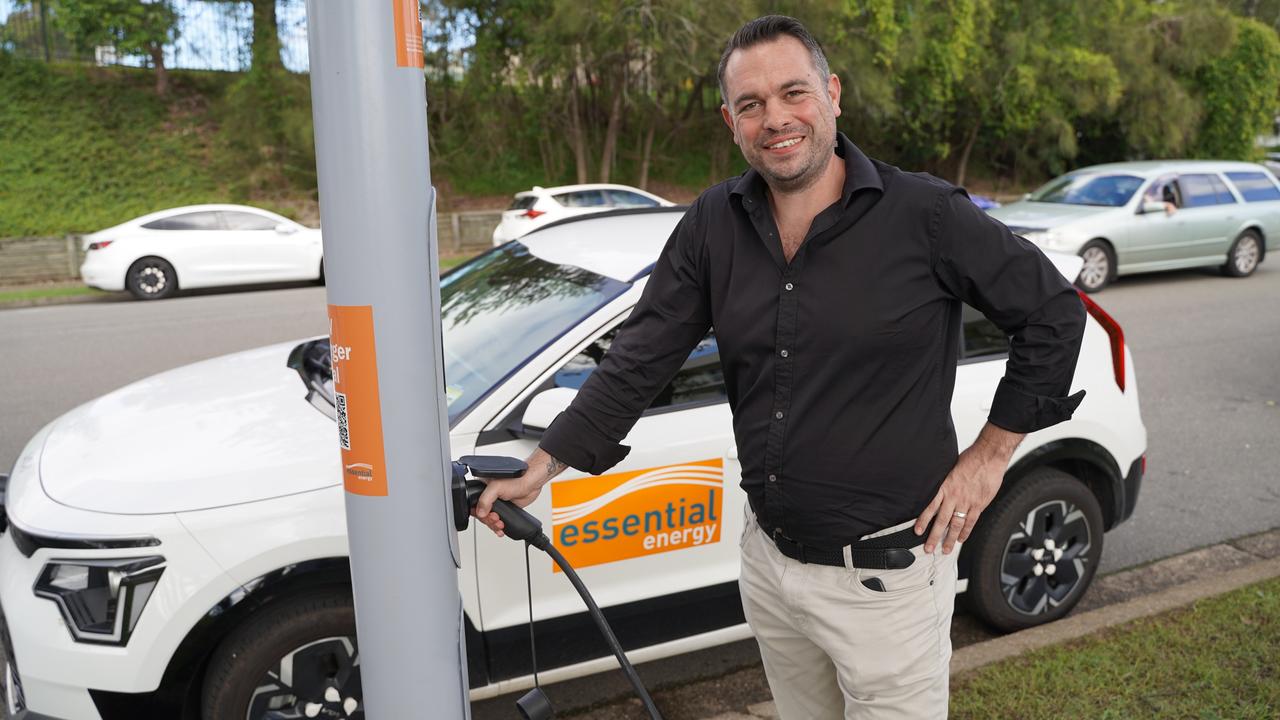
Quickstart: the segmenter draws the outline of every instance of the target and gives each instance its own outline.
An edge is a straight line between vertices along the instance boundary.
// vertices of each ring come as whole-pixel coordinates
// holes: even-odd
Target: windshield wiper
[[[298,372],[307,390],[306,401],[329,418],[336,421],[335,401],[327,384],[332,380],[332,374],[329,338],[325,337],[308,341],[298,345],[290,352],[286,365]]]

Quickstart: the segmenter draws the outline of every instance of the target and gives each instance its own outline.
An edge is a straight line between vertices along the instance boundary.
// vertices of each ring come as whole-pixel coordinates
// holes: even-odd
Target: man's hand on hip
[[[957,541],[962,542],[967,540],[981,514],[998,492],[1012,454],[1024,436],[987,423],[974,444],[960,454],[956,464],[944,481],[937,494],[915,522],[916,535],[922,534],[931,521],[937,519],[924,543],[925,551],[931,553],[939,542],[943,540],[943,553],[949,555]]]
[[[504,524],[497,513],[492,512],[492,505],[496,499],[508,500],[519,507],[526,507],[536,499],[544,485],[565,469],[567,465],[557,460],[538,447],[527,459],[528,470],[520,478],[487,480],[487,487],[482,493],[473,511],[474,516],[486,525],[499,537],[504,536]]]

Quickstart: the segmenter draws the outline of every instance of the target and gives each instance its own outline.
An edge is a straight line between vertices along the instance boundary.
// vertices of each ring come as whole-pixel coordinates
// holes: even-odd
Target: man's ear
[[[738,141],[736,130],[732,118],[732,113],[724,103],[719,107],[724,121],[733,134],[733,139],[736,144]]]
[[[840,100],[842,87],[838,76],[833,73],[829,77],[827,90],[833,106],[835,116],[839,117],[841,114]]]

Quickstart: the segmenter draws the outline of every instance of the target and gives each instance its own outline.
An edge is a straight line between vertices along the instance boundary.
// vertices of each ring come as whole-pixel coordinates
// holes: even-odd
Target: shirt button
[[[789,282],[784,285],[786,291],[790,291],[794,289],[794,285]]]
[[[780,352],[781,357],[785,358],[789,357],[789,351],[785,349]]]
[[[777,478],[778,477],[774,474],[770,474],[767,479],[771,482],[776,482]]]
[[[777,419],[781,419],[784,417],[784,413],[782,411],[779,411],[775,412],[775,418]]]

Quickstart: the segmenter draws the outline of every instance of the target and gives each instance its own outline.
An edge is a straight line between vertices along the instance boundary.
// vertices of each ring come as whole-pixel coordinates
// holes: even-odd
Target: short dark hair
[[[799,21],[792,17],[780,15],[768,15],[749,21],[733,34],[727,43],[718,65],[717,78],[723,103],[728,104],[724,81],[728,60],[734,51],[761,43],[774,40],[784,35],[790,36],[801,42],[809,51],[814,66],[825,81],[830,74],[830,67],[820,43]]]

